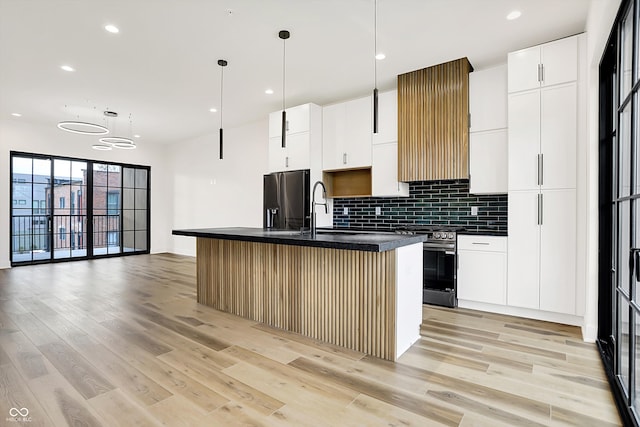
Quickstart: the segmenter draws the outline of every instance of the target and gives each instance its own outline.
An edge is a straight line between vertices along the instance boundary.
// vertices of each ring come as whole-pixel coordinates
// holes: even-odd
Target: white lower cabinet
[[[458,299],[484,303],[504,305],[507,300],[507,237],[497,236],[484,236],[458,235],[457,295]]]
[[[409,197],[409,183],[398,182],[398,176],[397,169],[398,161],[397,142],[381,144],[374,144],[372,150],[372,197]]]
[[[508,204],[509,226],[508,271],[508,305],[571,315],[576,315],[576,189],[556,190],[510,192]]]

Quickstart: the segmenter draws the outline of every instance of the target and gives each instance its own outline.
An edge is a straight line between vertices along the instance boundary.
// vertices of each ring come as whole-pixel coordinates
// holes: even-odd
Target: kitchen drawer
[[[458,251],[463,250],[469,250],[491,252],[507,252],[507,237],[503,236],[493,236],[471,235],[458,235],[458,240],[457,247]]]

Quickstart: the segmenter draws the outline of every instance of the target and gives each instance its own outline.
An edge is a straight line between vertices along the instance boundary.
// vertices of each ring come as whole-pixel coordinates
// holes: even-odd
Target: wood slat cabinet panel
[[[469,73],[473,70],[466,57],[457,60],[399,75],[398,80],[398,175],[399,181],[415,181],[453,179],[464,179],[469,177]]]

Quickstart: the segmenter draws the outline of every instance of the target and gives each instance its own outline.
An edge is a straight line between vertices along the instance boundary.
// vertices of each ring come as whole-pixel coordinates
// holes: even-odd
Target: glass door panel
[[[121,245],[122,178],[121,167],[117,165],[107,164],[93,164],[93,251],[95,255],[117,254],[122,252]]]
[[[86,177],[87,163],[62,159],[54,159],[54,182],[52,199],[53,217],[53,233],[54,258],[87,257],[86,238],[86,202],[83,195],[86,191]]]
[[[45,159],[13,156],[12,161],[11,242],[12,250],[11,261],[17,263],[47,260],[51,258],[49,229],[50,225],[50,213],[47,202],[50,198],[51,182],[51,160]]]

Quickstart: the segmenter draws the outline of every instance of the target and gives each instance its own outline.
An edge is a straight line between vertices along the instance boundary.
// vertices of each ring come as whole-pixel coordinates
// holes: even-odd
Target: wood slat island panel
[[[197,238],[197,298],[199,303],[227,312],[330,343],[390,360],[396,360],[396,251],[371,252],[204,238]]]

